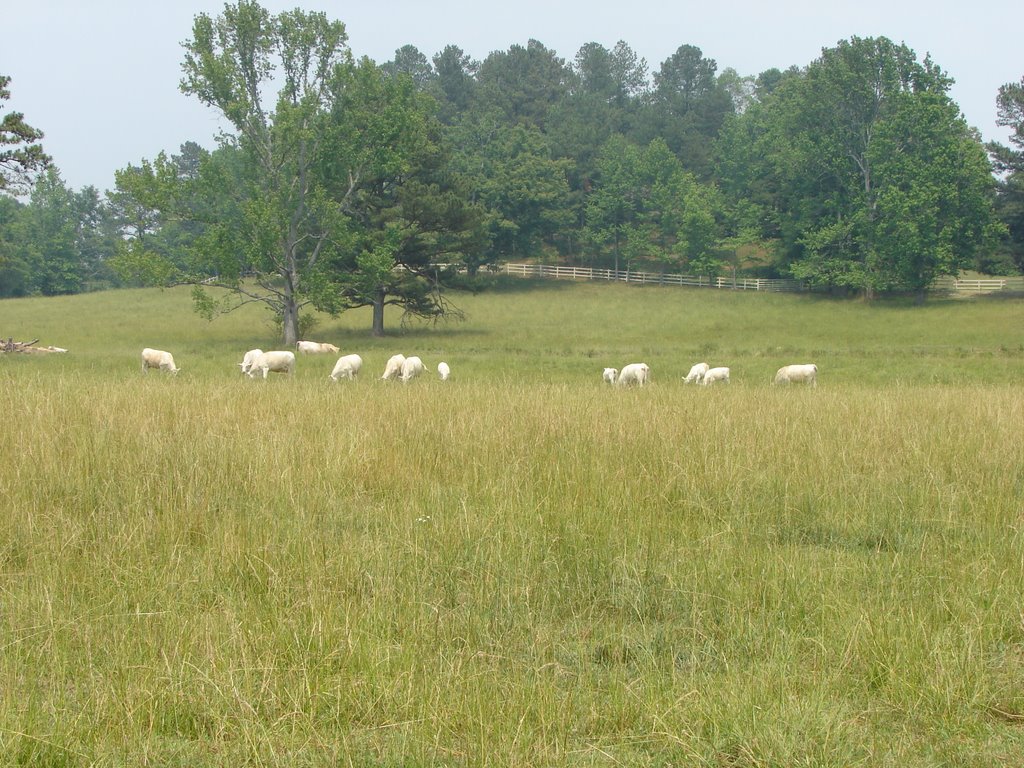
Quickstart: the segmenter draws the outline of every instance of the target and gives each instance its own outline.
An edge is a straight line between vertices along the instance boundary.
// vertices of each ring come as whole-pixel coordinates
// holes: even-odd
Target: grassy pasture
[[[0,764],[39,766],[427,766],[1003,766],[1021,763],[1024,750],[1024,301],[986,300],[867,304],[800,297],[595,285],[546,284],[458,298],[468,321],[369,337],[363,313],[323,319],[313,336],[365,357],[362,379],[330,386],[331,357],[301,357],[295,380],[247,381],[234,367],[247,348],[276,346],[262,313],[248,309],[209,324],[191,314],[185,289],[0,302],[0,335],[69,347],[69,356],[0,356],[0,392],[6,405],[0,461]],[[396,350],[453,365],[452,382],[429,376],[403,387],[375,380]],[[603,387],[601,368],[638,360],[651,364],[655,382],[643,391]],[[779,364],[818,362],[819,388],[773,388],[767,383]],[[733,385],[703,389],[678,381],[699,358],[733,368]],[[183,372],[176,378],[139,374],[138,352],[146,345],[170,349]]]

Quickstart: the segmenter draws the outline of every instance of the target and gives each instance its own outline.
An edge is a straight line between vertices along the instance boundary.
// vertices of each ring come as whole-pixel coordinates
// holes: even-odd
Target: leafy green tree
[[[757,96],[757,80],[752,76],[741,76],[733,67],[727,67],[717,76],[718,84],[729,96],[732,102],[734,113],[744,113]]]
[[[639,99],[647,82],[646,62],[638,57],[625,42],[621,41],[611,50],[593,42],[582,46],[574,59],[568,91],[560,102],[552,108],[546,130],[555,156],[566,158],[571,161],[568,171],[571,198],[570,203],[575,228],[581,228],[585,217],[585,200],[592,187],[597,173],[596,158],[600,149],[613,134],[627,133],[636,113]]]
[[[638,135],[644,145],[655,138],[663,138],[687,169],[704,178],[710,175],[713,141],[728,114],[732,114],[734,109],[730,93],[716,76],[717,65],[715,61],[704,57],[700,48],[690,45],[682,45],[665,61],[654,75],[654,87],[639,123]]]
[[[572,71],[575,77],[574,91],[599,96],[607,103],[623,110],[644,93],[647,86],[647,65],[645,60],[637,56],[627,43],[620,40],[611,51],[594,41],[581,47],[575,57]]]
[[[432,83],[432,91],[439,103],[438,116],[442,123],[449,125],[455,122],[459,116],[469,111],[476,93],[476,74],[479,64],[466,55],[462,49],[454,45],[449,45],[435,55],[432,60],[436,76]]]
[[[238,181],[244,186],[231,191],[242,217],[231,227],[210,227],[205,244],[225,268],[234,259],[234,268],[220,271],[219,284],[232,290],[241,302],[257,301],[267,305],[281,321],[285,345],[292,345],[298,338],[300,308],[311,301],[306,291],[305,279],[316,271],[318,263],[340,223],[343,204],[358,180],[359,169],[350,167],[347,177],[337,174],[327,186],[315,169],[326,160],[324,139],[330,125],[327,117],[338,88],[337,83],[352,67],[343,23],[329,21],[324,14],[293,11],[273,16],[252,0],[241,0],[214,19],[203,13],[195,18],[192,38],[186,42],[181,89],[221,112],[236,131],[224,141],[237,144],[250,168]],[[265,92],[275,78],[280,87],[272,108],[265,105]],[[251,269],[243,284],[240,258]],[[212,306],[198,290],[197,297],[205,308]],[[174,191],[164,187],[165,198]]]
[[[24,296],[30,292],[29,277],[29,269],[24,257],[19,236],[23,231],[22,218],[25,214],[25,206],[15,198],[7,195],[0,195],[0,297]]]
[[[545,245],[553,245],[556,239],[571,222],[567,176],[568,162],[554,157],[548,140],[536,127],[521,125],[503,126],[499,125],[473,158],[481,167],[476,179],[478,200],[487,208],[490,249],[494,255],[507,258],[518,258],[535,254]]]
[[[250,272],[249,262],[233,251],[230,242],[217,242],[218,233],[244,230],[244,218],[239,208],[239,191],[246,187],[243,153],[229,142],[212,154],[191,141],[181,146],[181,154],[169,156],[161,152],[154,161],[143,160],[139,166],[131,165],[115,172],[115,190],[107,194],[110,220],[120,233],[111,265],[121,279],[132,284],[163,284],[172,280],[201,281],[221,277],[228,281]]]
[[[107,201],[112,221],[120,234],[110,264],[122,282],[132,285],[163,284],[169,281],[176,268],[182,266],[173,264],[169,256],[157,250],[156,237],[161,225],[161,212],[156,201],[167,197],[160,193],[153,165],[147,160],[139,166],[131,166],[115,171],[115,190],[107,192]],[[162,153],[157,159],[158,167],[167,161]]]
[[[88,186],[71,194],[72,212],[75,222],[75,243],[85,290],[95,290],[117,286],[119,281],[109,262],[115,251],[119,240],[116,224],[113,219],[111,209],[95,187]]]
[[[43,151],[40,141],[43,137],[43,133],[27,124],[22,113],[10,112],[0,120],[0,193],[5,193],[19,195],[27,193],[32,187],[35,176],[49,167],[51,160]],[[12,79],[8,76],[0,75],[0,110],[12,94],[8,87]]]
[[[1006,147],[996,142],[989,143],[989,149],[993,156],[999,169],[1005,171],[1024,171],[1024,78],[1018,83],[1006,83],[1000,87],[997,97],[997,124],[1011,129],[1010,143],[1013,147]]]
[[[427,90],[436,78],[431,62],[419,49],[412,45],[406,45],[396,51],[393,61],[381,65],[382,70],[391,75],[404,74],[410,78],[418,90]]]
[[[954,273],[969,263],[994,234],[991,198],[992,181],[976,135],[968,128],[947,95],[951,80],[927,58],[920,63],[911,49],[884,39],[852,39],[827,50],[800,75],[785,75],[755,110],[751,109],[741,117],[742,123],[728,128],[733,149],[747,127],[752,149],[747,156],[759,181],[755,194],[772,210],[774,230],[765,233],[779,238],[791,274],[819,285],[859,290],[869,297],[884,290],[923,291],[937,275]],[[735,191],[744,174],[738,173],[725,186]]]
[[[548,126],[548,114],[567,92],[571,72],[562,58],[536,40],[531,39],[526,46],[514,45],[507,51],[494,51],[480,65],[477,76],[477,97],[483,110],[497,109],[504,115],[505,121],[511,124],[519,123],[535,126],[543,130]]]
[[[22,219],[24,233],[21,239],[21,246],[24,250],[24,260],[28,268],[30,292],[51,295],[69,294],[81,291],[84,280],[84,271],[78,248],[76,233],[78,222],[73,194],[64,184],[58,172],[52,167],[39,176],[30,197],[30,202]]]
[[[641,158],[641,150],[621,135],[612,135],[598,153],[595,185],[586,202],[586,225],[584,231],[585,242],[600,256],[609,257],[615,271],[620,271],[620,261],[625,257],[634,257],[638,249],[630,246],[630,240],[637,241],[640,224],[639,218],[642,206],[639,173]]]
[[[384,334],[384,310],[387,305],[400,305],[405,316],[432,319],[459,314],[445,297],[442,283],[452,267],[463,263],[472,266],[475,254],[482,249],[484,232],[481,208],[471,203],[463,179],[452,171],[440,124],[432,115],[436,105],[432,98],[417,91],[411,78],[404,75],[392,76],[365,58],[355,72],[355,81],[335,103],[336,118],[330,144],[338,157],[360,158],[361,177],[348,202],[344,242],[325,259],[313,297],[316,307],[333,312],[363,306],[372,306],[372,329],[375,336]],[[333,172],[350,167],[345,163]]]
[[[925,291],[937,276],[954,274],[975,263],[976,255],[993,244],[999,231],[993,208],[994,190],[989,163],[977,138],[964,123],[957,106],[940,94],[900,94],[892,117],[880,125],[872,160],[877,186],[876,207],[872,237],[883,289],[914,292],[923,301]]]
[[[1010,147],[994,142],[987,146],[998,170],[1004,174],[999,181],[997,203],[997,213],[1006,230],[1007,235],[1002,241],[994,262],[981,265],[993,272],[999,272],[1011,267],[1024,272],[1024,77],[1020,82],[1004,84],[999,90],[997,98],[998,124],[1011,129]]]

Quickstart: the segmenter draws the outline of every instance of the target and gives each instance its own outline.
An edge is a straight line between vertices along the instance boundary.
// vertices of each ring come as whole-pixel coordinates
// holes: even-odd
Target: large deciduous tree
[[[240,0],[215,19],[203,13],[195,18],[192,38],[186,42],[181,89],[220,111],[234,128],[234,135],[224,138],[242,150],[251,171],[235,180],[241,218],[232,228],[214,229],[206,245],[227,255],[244,255],[250,273],[243,276],[240,268],[221,276],[221,283],[246,301],[264,302],[281,319],[284,343],[291,346],[298,338],[300,308],[309,301],[305,282],[316,268],[339,223],[341,206],[359,177],[355,167],[338,188],[327,188],[315,171],[324,158],[324,138],[329,126],[328,115],[337,79],[352,65],[344,25],[321,14],[297,10],[272,16],[253,0]],[[273,82],[280,84],[275,98],[267,93]]]
[[[911,291],[921,296],[937,275],[952,274],[972,263],[977,250],[986,247],[995,231],[992,205],[993,181],[981,144],[948,96],[951,80],[927,57],[920,62],[912,50],[883,38],[853,38],[827,50],[801,74],[784,76],[771,92],[739,118],[749,131],[731,126],[724,139],[754,141],[754,151],[745,154],[758,170],[731,168],[740,175],[757,178],[756,193],[772,214],[771,233],[781,239],[791,274],[818,285],[857,290],[869,298],[880,291]],[[745,151],[734,144],[721,148],[721,157]],[[725,180],[726,188],[738,190],[737,179]]]

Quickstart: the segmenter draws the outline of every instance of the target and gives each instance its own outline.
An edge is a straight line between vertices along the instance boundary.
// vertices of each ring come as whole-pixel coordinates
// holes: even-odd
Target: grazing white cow
[[[709,365],[705,362],[701,362],[692,366],[689,372],[683,379],[684,383],[694,383],[701,384],[705,375],[709,369]]]
[[[402,371],[402,367],[406,359],[404,355],[400,354],[395,354],[387,362],[384,372],[381,378],[384,380],[391,380],[400,376]]]
[[[141,354],[142,372],[147,373],[149,368],[155,368],[175,375],[179,372],[180,368],[176,367],[173,357],[170,352],[149,348],[144,348]]]
[[[251,368],[253,364],[264,352],[260,349],[253,349],[246,352],[241,363],[238,364],[243,374],[247,374]]]
[[[363,361],[361,357],[357,354],[348,354],[350,355],[341,356],[337,361],[329,377],[333,381],[337,382],[340,378],[354,379],[358,374],[361,369]]]
[[[290,351],[267,351],[258,356],[251,366],[247,374],[251,379],[260,374],[266,380],[269,372],[276,372],[292,374],[295,366],[295,354]]]
[[[723,380],[726,384],[730,382],[730,368],[726,367],[715,367],[706,371],[702,380],[704,387]]]
[[[603,370],[603,381],[609,384],[615,384],[618,374],[618,369],[611,367],[605,367]]]
[[[339,348],[333,344],[308,341],[301,340],[296,342],[296,348],[299,353],[306,354],[339,353]]]
[[[811,386],[816,386],[817,365],[813,364],[794,364],[784,366],[778,370],[774,379],[774,384],[785,383],[805,383]]]
[[[619,386],[628,386],[635,384],[641,387],[645,385],[650,379],[650,367],[645,363],[632,363],[623,367],[619,373],[616,383]]]
[[[450,369],[449,365],[445,362],[439,362],[437,366],[437,370],[439,377],[441,381],[447,381],[450,375]]]
[[[412,356],[405,359],[402,365],[400,380],[404,383],[408,383],[413,378],[427,370],[421,359],[416,356]]]

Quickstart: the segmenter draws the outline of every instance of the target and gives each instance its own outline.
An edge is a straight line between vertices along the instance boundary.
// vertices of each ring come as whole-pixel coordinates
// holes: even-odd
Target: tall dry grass
[[[9,405],[0,442],[0,686],[0,762],[34,766],[443,765],[840,766],[1011,765],[1024,753],[1024,628],[1022,624],[1024,468],[1024,397],[1018,384],[1002,381],[1016,364],[1012,337],[963,332],[944,363],[995,361],[992,374],[946,382],[932,353],[915,356],[897,329],[860,347],[863,356],[815,389],[769,387],[761,374],[776,364],[762,339],[723,338],[716,349],[740,374],[732,387],[685,388],[669,370],[675,326],[644,337],[645,324],[630,320],[621,337],[607,329],[628,293],[585,290],[561,293],[560,304],[522,294],[481,296],[468,327],[365,340],[343,327],[323,328],[382,365],[389,349],[427,350],[428,365],[449,357],[456,375],[445,386],[431,376],[402,387],[374,380],[375,364],[360,381],[331,386],[324,380],[333,360],[303,358],[295,380],[246,381],[232,371],[235,349],[248,343],[243,326],[203,326],[203,341],[184,314],[173,341],[188,350],[180,377],[141,376],[134,359],[135,338],[63,358],[0,360],[0,401]],[[624,391],[603,387],[595,364],[636,350],[656,367],[653,387]],[[529,326],[532,318],[557,314],[567,334],[607,312],[604,348],[596,331],[574,340]],[[755,300],[743,322],[750,328],[788,304]],[[97,339],[117,337],[117,328],[83,323],[64,332]],[[811,349],[803,329],[791,328],[775,344],[801,353]],[[652,293],[649,316],[672,318],[672,294]],[[900,380],[886,382],[869,373],[902,354]],[[940,325],[916,343],[933,351],[950,347]],[[970,305],[971,313],[1018,313],[1017,305]],[[832,348],[836,359],[859,338],[850,330]],[[790,304],[797,317],[814,321],[813,306]],[[870,308],[839,306],[880,325]],[[743,313],[742,302],[727,296],[722,312]],[[518,304],[520,325],[500,332]]]

